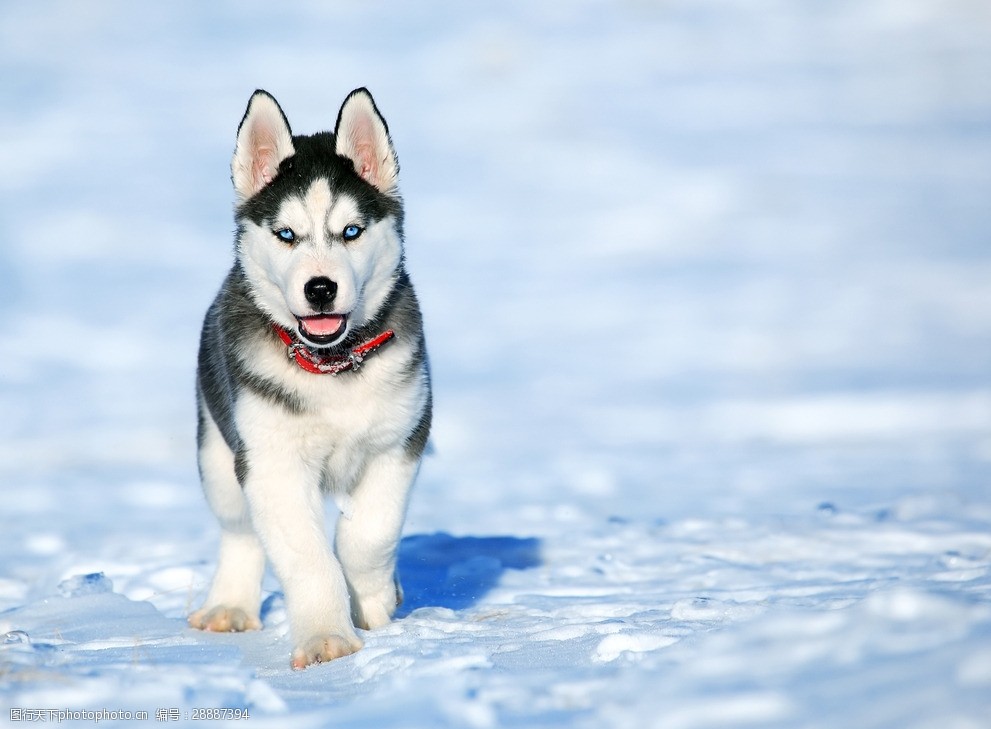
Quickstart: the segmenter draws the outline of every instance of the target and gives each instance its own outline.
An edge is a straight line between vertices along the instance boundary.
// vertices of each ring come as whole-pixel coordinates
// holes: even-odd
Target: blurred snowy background
[[[15,635],[0,651],[0,706],[244,706],[318,726],[329,702],[337,725],[566,726],[979,726],[991,711],[991,9],[983,0],[524,2],[215,3],[5,2],[0,13],[0,491],[0,630]],[[230,158],[237,124],[255,87],[275,94],[298,134],[331,128],[341,100],[355,86],[369,86],[390,125],[402,167],[409,267],[422,299],[435,381],[435,455],[425,463],[407,522],[404,561],[416,597],[403,618],[352,659],[291,675],[277,582],[270,582],[265,634],[224,641],[183,630],[183,614],[204,595],[218,535],[200,495],[194,460],[193,368],[200,320],[231,260]],[[99,572],[98,589],[56,588],[67,577]],[[114,640],[141,646],[143,661],[114,655]],[[133,616],[124,634],[94,619]]]

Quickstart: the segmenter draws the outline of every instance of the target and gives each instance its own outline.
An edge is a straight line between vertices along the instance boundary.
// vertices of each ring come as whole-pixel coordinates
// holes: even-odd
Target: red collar
[[[345,354],[337,355],[320,356],[304,344],[295,340],[287,330],[278,325],[273,323],[273,328],[281,340],[287,347],[287,354],[290,359],[295,361],[300,368],[310,373],[338,375],[342,372],[359,369],[365,358],[376,351],[395,336],[394,331],[390,329],[358,345]]]

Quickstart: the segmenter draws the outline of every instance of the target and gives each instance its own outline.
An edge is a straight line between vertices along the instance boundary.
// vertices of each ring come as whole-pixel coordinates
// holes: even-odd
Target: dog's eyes
[[[350,241],[359,237],[364,229],[356,225],[349,225],[343,230],[342,236],[345,241]]]
[[[290,228],[283,228],[278,230],[274,231],[275,235],[281,240],[288,243],[294,242],[296,237],[294,231]]]

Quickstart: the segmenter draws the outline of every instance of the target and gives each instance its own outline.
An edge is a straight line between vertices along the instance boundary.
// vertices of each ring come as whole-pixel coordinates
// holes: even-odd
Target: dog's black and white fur
[[[403,262],[403,207],[397,188],[398,164],[385,122],[366,89],[357,89],[343,102],[334,131],[295,137],[277,101],[263,90],[253,94],[240,126],[232,164],[237,230],[235,262],[204,321],[198,364],[199,464],[205,495],[222,528],[218,568],[204,605],[188,619],[195,628],[219,631],[260,629],[261,578],[268,558],[284,590],[294,646],[290,662],[295,669],[350,654],[363,646],[354,626],[370,630],[389,623],[402,596],[396,573],[396,553],[409,492],[426,444],[431,418],[431,392],[420,309]],[[381,332],[392,330],[396,335],[355,369],[335,375],[308,373],[289,357],[277,326],[314,357],[344,355]],[[333,551],[328,544],[322,496],[332,496],[341,509]]]

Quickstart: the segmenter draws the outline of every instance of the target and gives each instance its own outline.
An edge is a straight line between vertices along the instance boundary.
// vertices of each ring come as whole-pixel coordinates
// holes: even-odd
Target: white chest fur
[[[361,476],[367,463],[376,455],[403,447],[421,417],[427,398],[426,372],[408,370],[413,358],[410,343],[397,339],[368,359],[360,369],[334,376],[309,373],[289,362],[284,349],[271,345],[255,348],[256,356],[247,364],[252,373],[276,383],[296,400],[299,408],[288,408],[261,394],[248,392],[238,398],[235,409],[235,424],[250,454],[252,448],[269,453],[285,452],[319,473],[322,488],[336,495],[347,494]]]

